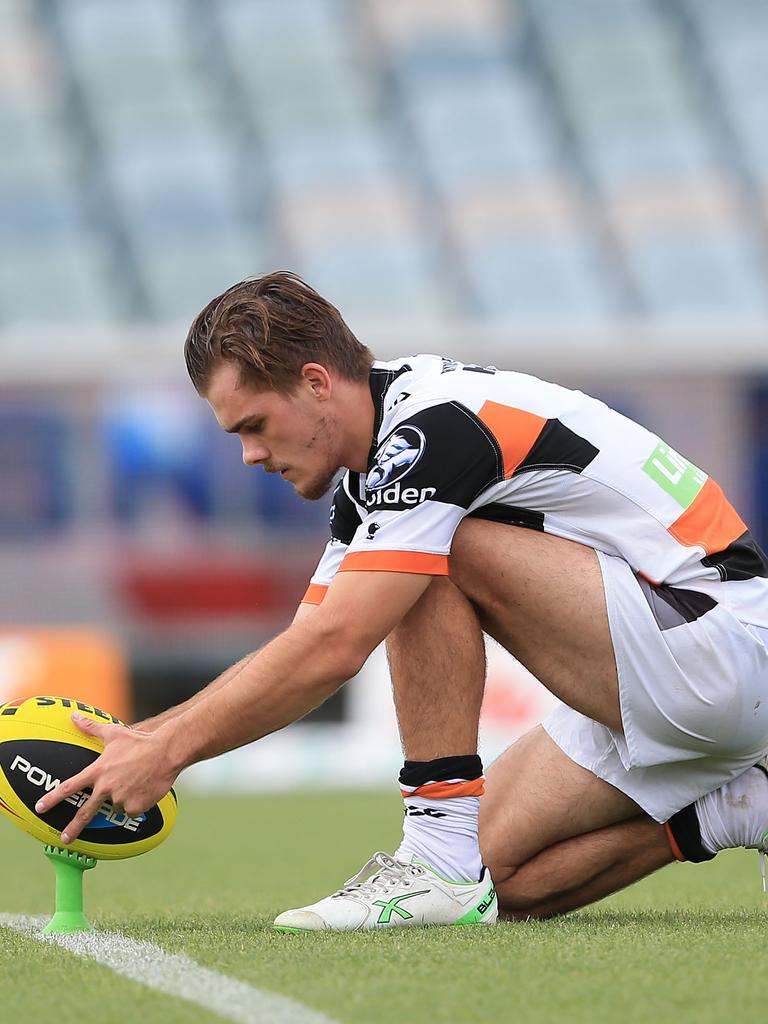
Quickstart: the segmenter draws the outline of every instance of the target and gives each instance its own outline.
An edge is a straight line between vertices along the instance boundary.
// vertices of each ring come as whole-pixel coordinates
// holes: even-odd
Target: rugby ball
[[[76,840],[65,847],[60,840],[60,834],[87,797],[89,791],[77,792],[40,816],[33,809],[41,796],[62,781],[77,774],[93,762],[104,748],[101,741],[80,731],[70,718],[74,710],[93,720],[124,725],[119,719],[95,707],[63,697],[37,696],[0,704],[0,810],[16,825],[41,842],[104,860],[124,859],[149,851],[165,840],[175,824],[177,800],[173,789],[147,812],[133,817],[115,809],[109,801],[105,801],[97,814]]]

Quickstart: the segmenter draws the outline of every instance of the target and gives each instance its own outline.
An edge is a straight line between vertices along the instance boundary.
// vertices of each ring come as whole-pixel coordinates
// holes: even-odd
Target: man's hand
[[[176,775],[167,762],[166,746],[158,733],[145,733],[117,725],[97,722],[76,713],[71,718],[80,730],[101,740],[104,744],[104,751],[95,761],[80,773],[63,782],[39,800],[35,807],[36,813],[45,813],[67,797],[84,789],[91,788],[93,792],[61,834],[61,842],[68,844],[76,839],[97,813],[105,800],[110,799],[116,809],[132,816],[140,815],[160,800],[172,786]]]

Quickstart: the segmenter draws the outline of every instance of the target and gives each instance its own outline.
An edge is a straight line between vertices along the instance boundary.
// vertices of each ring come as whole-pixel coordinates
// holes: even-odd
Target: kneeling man
[[[768,562],[716,482],[652,433],[594,399],[528,375],[427,355],[377,363],[330,304],[294,275],[277,273],[239,283],[207,305],[192,324],[185,351],[190,377],[224,429],[240,436],[245,463],[282,474],[304,498],[319,499],[346,468],[334,492],[329,543],[291,627],[186,703],[132,730],[89,722],[81,727],[105,739],[104,755],[40,801],[42,811],[85,786],[93,792],[61,838],[73,840],[107,797],[133,815],[157,801],[185,766],[265,736],[303,716],[356,674],[372,650],[386,638],[404,754],[400,783],[405,805],[403,842],[393,856],[378,853],[342,889],[308,907],[286,911],[275,922],[280,929],[351,929],[432,924],[492,924],[498,917],[545,916],[582,906],[676,859],[705,860],[729,845],[763,848],[768,821],[768,780],[761,762],[768,740]],[[561,700],[561,707],[493,764],[485,781],[476,739],[485,673],[483,633],[493,636]]]

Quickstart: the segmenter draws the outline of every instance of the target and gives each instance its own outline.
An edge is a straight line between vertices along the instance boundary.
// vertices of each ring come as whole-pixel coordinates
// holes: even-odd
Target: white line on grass
[[[172,954],[152,943],[135,940],[115,932],[99,931],[70,934],[41,935],[40,930],[48,919],[21,915],[0,914],[0,926],[13,929],[31,938],[57,945],[78,956],[98,962],[119,974],[152,989],[183,999],[211,1011],[224,1019],[245,1024],[333,1024],[330,1018],[284,996],[262,990],[204,967],[184,955]]]

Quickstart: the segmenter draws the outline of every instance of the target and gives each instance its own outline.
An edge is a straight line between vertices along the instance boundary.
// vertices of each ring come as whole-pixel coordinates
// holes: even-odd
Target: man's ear
[[[331,396],[333,389],[333,384],[331,376],[327,369],[319,363],[307,363],[302,368],[300,374],[300,378],[303,385],[309,388],[315,397],[322,401],[327,401]]]

